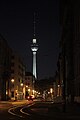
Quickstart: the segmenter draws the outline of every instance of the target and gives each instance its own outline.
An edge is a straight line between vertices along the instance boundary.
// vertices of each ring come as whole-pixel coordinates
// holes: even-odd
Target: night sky
[[[37,3],[36,0],[16,0],[16,2],[11,0],[12,1],[4,1],[0,2],[0,32],[4,37],[7,41],[10,47],[15,51],[23,58],[25,63],[27,67],[27,71],[32,71],[32,59],[31,44],[33,37],[33,21],[34,13],[35,11],[36,25],[35,23],[36,29],[35,28],[37,42],[38,43],[39,49],[37,53],[37,67],[38,77],[39,79],[46,78],[54,76],[55,72],[57,69],[57,63],[59,51],[60,30],[59,21],[59,0],[37,0]]]

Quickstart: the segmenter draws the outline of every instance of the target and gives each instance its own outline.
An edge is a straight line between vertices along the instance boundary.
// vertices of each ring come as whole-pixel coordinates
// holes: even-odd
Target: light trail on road
[[[28,104],[15,106],[9,109],[8,112],[9,113],[12,115],[22,118],[25,118],[24,115],[30,116],[30,114],[26,111],[25,113],[23,110],[35,104],[36,103],[31,103],[33,104]],[[18,112],[16,112],[17,109]],[[16,115],[16,113],[17,113],[17,114]],[[20,114],[21,114],[21,115],[20,116]]]
[[[20,110],[21,113],[31,116],[30,115],[29,113],[22,111],[25,109],[29,107],[34,105],[36,103],[33,103],[29,105],[24,107],[21,109]]]
[[[8,110],[8,114],[9,112],[10,114],[18,117],[23,118],[23,116],[13,113],[16,111],[13,111],[21,106],[16,106],[15,108],[15,106],[11,108]]]

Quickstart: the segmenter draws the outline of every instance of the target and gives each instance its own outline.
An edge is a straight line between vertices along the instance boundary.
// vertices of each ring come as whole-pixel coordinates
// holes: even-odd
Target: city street
[[[19,117],[17,112],[17,115],[12,112],[11,113],[12,109],[14,112],[15,107],[17,110],[18,107],[21,108],[21,106],[28,105],[32,103],[32,101],[22,100],[20,101],[14,101],[16,102],[10,101],[0,101],[0,118],[6,120],[10,120],[8,119],[12,120],[11,119],[15,120],[16,119],[20,119],[20,117]]]
[[[63,109],[62,104],[59,104],[58,102],[58,104],[50,102],[36,102],[30,101],[24,100],[26,101],[10,102],[0,102],[0,118],[6,120],[25,120],[23,119],[28,120],[53,120],[53,119],[56,120],[60,119],[62,120],[66,119],[64,120],[80,120],[80,107],[78,107],[79,105],[77,106],[75,103],[72,107],[72,105],[67,105],[66,108],[66,113],[63,113]]]
[[[0,120],[80,120],[80,1],[78,0],[35,0],[31,0],[21,1],[23,0],[15,1],[11,1],[2,0],[0,3]]]

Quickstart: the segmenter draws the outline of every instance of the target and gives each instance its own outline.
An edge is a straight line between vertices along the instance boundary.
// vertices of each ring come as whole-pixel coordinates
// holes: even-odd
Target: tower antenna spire
[[[35,11],[34,13],[34,39],[35,37]]]
[[[38,47],[35,36],[35,11],[34,13],[34,25],[33,23],[34,27],[34,32],[33,30],[34,34],[34,37],[32,41],[31,49],[33,54],[33,74],[35,78],[36,80],[37,78],[37,71],[36,73],[37,69],[36,71],[37,66],[36,63],[37,65],[37,60],[36,56],[38,49]]]

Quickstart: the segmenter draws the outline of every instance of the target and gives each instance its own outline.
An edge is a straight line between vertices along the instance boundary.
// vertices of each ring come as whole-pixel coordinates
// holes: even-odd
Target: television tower
[[[36,55],[38,48],[38,47],[35,35],[35,12],[34,15],[34,37],[32,41],[31,49],[33,54],[33,74],[35,78],[36,79],[37,79],[36,66]]]

